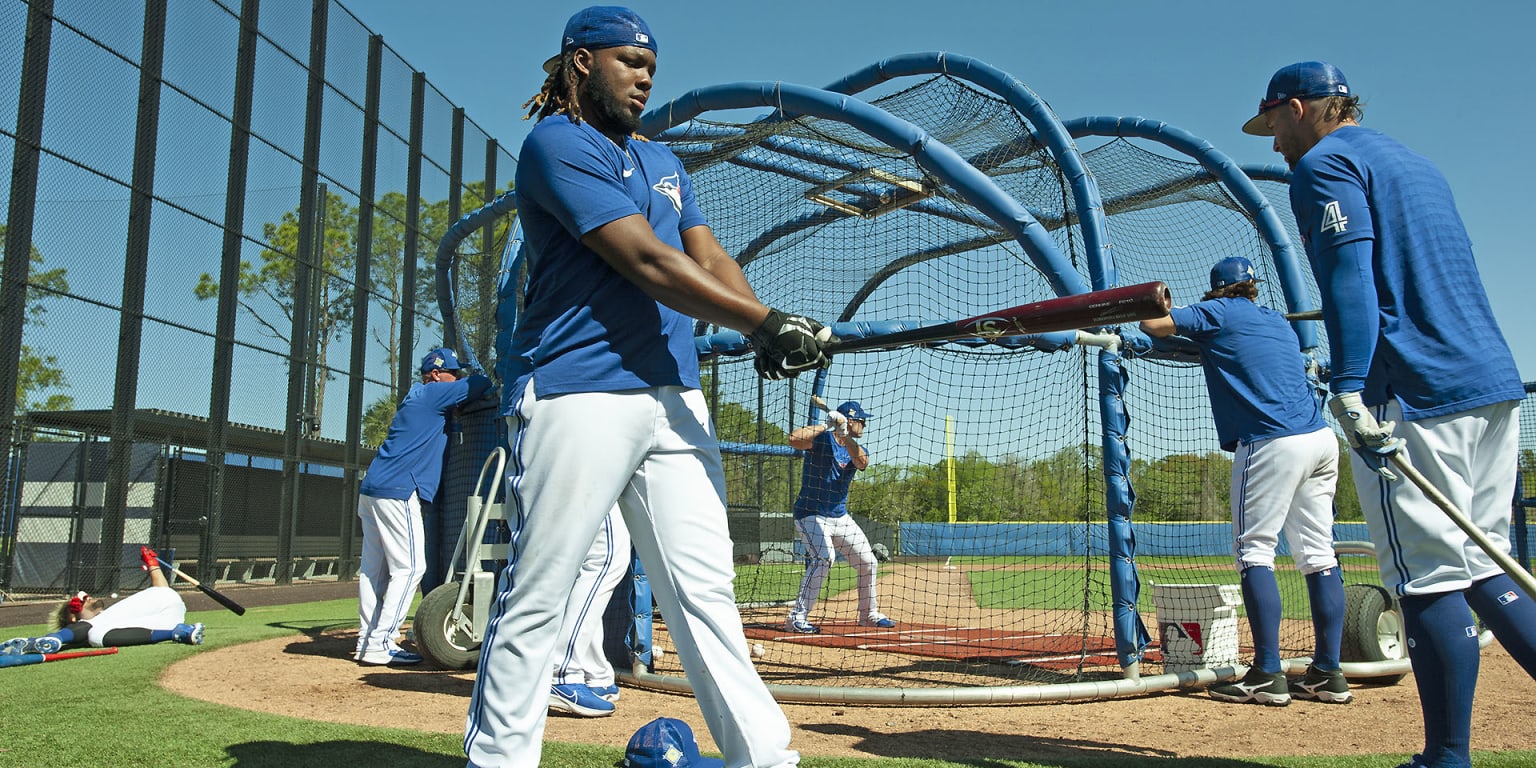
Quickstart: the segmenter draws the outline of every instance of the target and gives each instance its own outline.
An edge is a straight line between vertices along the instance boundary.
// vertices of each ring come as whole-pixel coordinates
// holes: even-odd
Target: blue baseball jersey
[[[1245,298],[1217,298],[1171,309],[1170,315],[1178,333],[1198,343],[1219,442],[1224,450],[1234,451],[1238,445],[1259,440],[1314,432],[1325,427],[1319,402],[1308,383],[1299,341],[1289,322],[1279,313]]]
[[[433,501],[441,480],[444,451],[446,446],[445,415],[451,408],[484,395],[490,389],[491,381],[483,375],[473,375],[453,382],[415,383],[399,405],[385,439],[368,468],[359,489],[362,494],[377,498],[406,499],[414,492],[424,503]]]
[[[1512,355],[1495,321],[1475,263],[1469,239],[1446,180],[1432,162],[1378,131],[1347,125],[1325,136],[1296,164],[1290,188],[1291,205],[1321,293],[1332,357],[1331,389],[1336,393],[1360,391],[1366,405],[1380,405],[1396,397],[1408,421],[1446,415],[1498,402],[1523,399],[1523,386]]]
[[[579,241],[581,237],[611,221],[641,213],[662,242],[682,251],[682,231],[706,224],[681,161],[665,145],[629,139],[622,148],[587,123],[575,123],[564,115],[553,115],[540,121],[522,145],[516,176],[516,190],[528,272],[523,311],[513,335],[512,348],[529,351],[540,395],[622,390],[673,385],[698,388],[699,372],[691,319],[657,302]]]
[[[849,450],[835,440],[833,432],[829,430],[816,435],[803,461],[801,488],[793,509],[794,518],[798,519],[813,515],[840,517],[848,514],[846,503],[851,483],[857,471]]]

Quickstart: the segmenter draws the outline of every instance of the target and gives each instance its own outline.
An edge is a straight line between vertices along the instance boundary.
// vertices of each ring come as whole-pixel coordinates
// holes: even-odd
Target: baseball
[[[116,592],[110,594],[110,598],[115,599],[119,596]]]
[[[763,645],[759,643],[751,645],[751,653],[753,657],[762,657],[765,655],[766,651]]]
[[[659,661],[665,657],[665,651],[660,647],[654,647],[652,652],[653,654],[653,660]]]

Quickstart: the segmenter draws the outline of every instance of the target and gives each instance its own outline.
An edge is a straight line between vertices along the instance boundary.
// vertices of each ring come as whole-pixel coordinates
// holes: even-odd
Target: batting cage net
[[[768,682],[838,688],[929,688],[1074,682],[1123,676],[1113,630],[1097,350],[1066,343],[953,343],[844,355],[818,381],[762,382],[746,356],[713,355],[706,366],[707,388],[727,455],[727,484],[738,567],[737,592],[750,641],[762,646],[757,666]],[[696,119],[664,135],[686,163],[711,224],[765,303],[830,322],[901,321],[929,324],[1053,297],[1052,282],[1016,239],[913,157],[839,120],[779,113],[744,123]],[[1151,354],[1122,362],[1135,507],[1135,562],[1143,583],[1136,606],[1148,622],[1161,613],[1177,629],[1154,633],[1139,657],[1155,671],[1166,649],[1208,667],[1246,663],[1251,652],[1231,554],[1228,457],[1217,444],[1198,360],[1191,355]],[[1088,138],[1084,157],[1101,194],[1118,284],[1165,280],[1181,305],[1202,297],[1211,263],[1241,254],[1258,264],[1263,304],[1286,308],[1269,252],[1250,215],[1200,163],[1144,141]],[[868,102],[927,131],[1027,208],[1086,281],[1082,231],[1066,174],[1026,120],[1002,98],[941,74]],[[855,479],[846,504],[879,558],[877,609],[897,622],[894,628],[864,626],[857,570],[839,556],[808,618],[820,633],[795,633],[785,626],[808,562],[792,518],[802,461],[787,445],[789,432],[825,417],[808,400],[814,386],[831,405],[855,399],[871,414],[863,439],[873,463]],[[1306,656],[1313,646],[1305,586],[1283,551],[1278,570],[1286,607],[1285,656]],[[1356,556],[1346,568],[1347,578],[1376,582],[1374,561]],[[1286,219],[1284,184],[1268,183],[1267,195]],[[1358,512],[1345,476],[1340,509]],[[674,659],[663,655],[656,672],[681,675]],[[665,648],[664,617],[659,617],[657,646]]]

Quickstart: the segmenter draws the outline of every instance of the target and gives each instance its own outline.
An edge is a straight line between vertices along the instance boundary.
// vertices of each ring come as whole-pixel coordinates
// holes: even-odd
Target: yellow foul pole
[[[948,523],[957,523],[957,518],[956,466],[954,452],[954,420],[952,415],[946,415],[946,455],[948,499]]]

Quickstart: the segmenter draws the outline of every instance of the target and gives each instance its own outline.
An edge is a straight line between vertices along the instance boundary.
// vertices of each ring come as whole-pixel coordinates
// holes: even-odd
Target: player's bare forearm
[[[685,252],[703,268],[726,285],[755,300],[757,296],[751,287],[739,265],[720,243],[708,226],[701,225],[685,230],[681,235]]]
[[[797,450],[808,450],[812,447],[815,437],[828,429],[827,424],[813,424],[793,430],[788,439],[789,446]]]
[[[660,241],[642,216],[637,214],[613,221],[588,233],[581,238],[582,243],[597,253],[614,269],[654,299],[677,311],[705,322],[747,333],[756,329],[768,314],[768,309],[750,291],[722,280],[687,254]]]
[[[1177,330],[1172,317],[1166,315],[1162,317],[1152,318],[1140,321],[1139,326],[1140,330],[1149,336],[1161,338],[1174,335]]]

